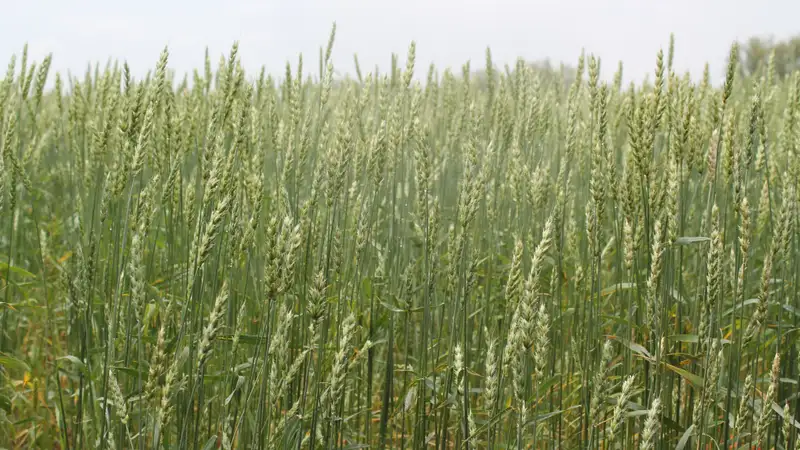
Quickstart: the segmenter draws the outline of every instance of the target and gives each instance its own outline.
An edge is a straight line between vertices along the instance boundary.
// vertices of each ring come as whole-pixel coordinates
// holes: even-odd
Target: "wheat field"
[[[800,72],[776,77],[774,59],[751,75],[738,71],[739,46],[732,44],[725,83],[713,86],[710,73],[684,74],[673,71],[674,43],[653,51],[653,71],[646,81],[624,83],[622,62],[610,82],[600,79],[601,61],[590,54],[576,55],[575,70],[538,68],[520,61],[512,67],[496,67],[487,48],[485,61],[456,69],[415,67],[415,43],[386,70],[334,78],[334,30],[311,71],[300,56],[278,77],[243,72],[236,43],[215,65],[207,51],[205,66],[184,77],[171,71],[166,47],[145,79],[134,79],[123,61],[91,66],[82,78],[49,71],[51,58],[29,62],[26,49],[10,59],[0,90],[0,448],[85,449],[657,449],[800,448],[798,345],[800,258],[797,239],[800,133]]]

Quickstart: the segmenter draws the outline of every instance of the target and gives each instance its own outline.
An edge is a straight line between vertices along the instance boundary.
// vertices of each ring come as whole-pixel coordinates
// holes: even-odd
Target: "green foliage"
[[[742,48],[742,61],[741,70],[746,74],[756,74],[759,70],[763,71],[767,70],[770,65],[770,59],[774,58],[773,64],[775,76],[785,77],[800,69],[800,35],[777,41],[773,38],[751,37]]]
[[[333,31],[327,48],[320,50],[318,79],[303,79],[303,59],[288,65],[280,82],[262,72],[253,82],[240,66],[237,44],[214,66],[210,57],[191,79],[173,80],[166,48],[145,80],[132,79],[127,64],[90,68],[82,78],[56,76],[55,90],[44,92],[50,58],[39,64],[13,57],[0,87],[0,446],[10,448],[270,449],[275,448],[705,448],[711,444],[784,448],[798,445],[797,345],[800,257],[797,253],[800,123],[800,73],[793,68],[780,77],[741,76],[738,45],[732,45],[724,87],[672,72],[675,44],[654,53],[654,82],[623,87],[622,63],[610,84],[600,80],[602,60],[581,54],[574,69],[536,68],[521,61],[513,68],[497,69],[488,50],[485,69],[477,75],[469,63],[456,71],[429,67],[428,84],[415,83],[415,44],[404,61],[394,56],[391,72],[333,81]]]

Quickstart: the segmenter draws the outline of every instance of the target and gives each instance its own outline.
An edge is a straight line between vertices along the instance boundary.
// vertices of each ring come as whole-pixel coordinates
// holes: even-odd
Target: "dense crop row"
[[[599,80],[600,61],[589,55],[579,57],[576,74],[536,69],[523,63],[499,71],[487,50],[484,72],[466,64],[460,72],[429,70],[425,83],[416,82],[413,43],[403,64],[393,57],[391,71],[333,80],[332,40],[320,54],[318,75],[305,79],[302,58],[278,81],[263,74],[253,80],[242,71],[235,45],[214,71],[210,60],[188,80],[171,79],[166,49],[148,78],[135,81],[124,63],[88,71],[83,79],[49,75],[55,87],[45,91],[49,62],[12,58],[0,87],[0,367],[0,446],[16,448],[218,448],[642,448],[798,447],[798,347],[800,257],[797,238],[800,131],[800,73],[776,78],[773,64],[746,78],[738,77],[734,44],[724,86],[711,86],[708,70],[699,82],[672,71],[673,46],[654,55],[654,74],[643,84],[622,85],[622,64],[611,83]]]

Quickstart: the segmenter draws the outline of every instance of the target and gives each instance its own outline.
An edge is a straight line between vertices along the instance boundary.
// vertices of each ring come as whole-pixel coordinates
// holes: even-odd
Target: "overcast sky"
[[[670,31],[676,34],[675,68],[681,72],[688,69],[698,77],[706,60],[711,64],[712,73],[717,80],[723,71],[728,48],[734,39],[744,40],[753,35],[772,35],[780,39],[800,32],[800,0],[745,0],[527,0],[288,0],[284,1],[252,0],[140,0],[129,2],[106,0],[22,0],[4,8],[0,20],[0,56],[6,61],[28,41],[31,58],[38,60],[52,51],[54,69],[82,74],[90,61],[104,63],[109,57],[128,61],[135,75],[142,75],[154,65],[164,45],[170,48],[170,67],[182,74],[202,65],[205,46],[209,46],[214,62],[238,39],[243,65],[253,76],[264,64],[269,72],[281,75],[288,58],[293,64],[302,51],[308,71],[316,71],[319,46],[325,46],[332,22],[338,23],[334,59],[337,71],[353,73],[353,53],[358,53],[364,72],[377,65],[388,68],[391,52],[399,53],[403,62],[410,40],[417,41],[417,71],[424,76],[429,62],[458,69],[468,59],[475,67],[483,65],[485,48],[490,46],[497,65],[512,64],[518,56],[531,60],[548,59],[574,64],[582,48],[602,58],[605,77],[610,77],[619,60],[624,61],[626,79],[639,79],[653,70],[656,52],[661,46],[666,50]]]

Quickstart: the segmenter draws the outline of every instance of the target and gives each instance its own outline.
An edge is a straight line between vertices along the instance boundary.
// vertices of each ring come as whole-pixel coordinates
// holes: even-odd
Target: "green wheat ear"
[[[405,54],[387,54],[386,64],[362,73],[363,55],[353,55],[354,75],[332,49],[339,31],[333,22],[311,77],[306,55],[288,56],[286,67],[251,66],[237,41],[215,60],[206,47],[201,66],[180,76],[169,47],[163,47],[150,70],[114,60],[92,62],[77,76],[52,72],[58,54],[33,61],[33,46],[10,58],[0,88],[0,366],[0,442],[47,448],[358,448],[699,448],[707,442],[796,448],[799,444],[791,420],[798,386],[784,381],[796,372],[793,282],[798,264],[794,244],[798,213],[800,72],[783,57],[792,44],[731,43],[723,83],[714,84],[709,63],[700,74],[681,73],[673,33],[645,78],[624,77],[625,60],[610,66],[587,48],[570,64],[553,67],[507,56],[498,47],[480,49],[482,59],[447,68],[431,63],[419,78],[423,43],[411,38]]]

